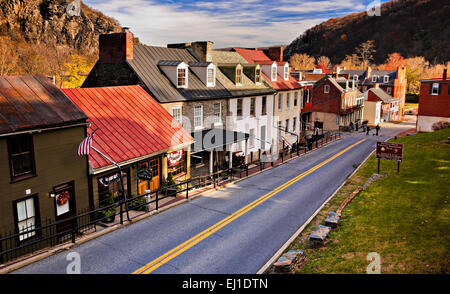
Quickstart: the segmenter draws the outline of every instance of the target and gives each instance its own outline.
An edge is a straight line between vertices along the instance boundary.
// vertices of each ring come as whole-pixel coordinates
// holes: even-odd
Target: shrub
[[[138,198],[135,197],[137,197],[137,195],[132,195],[131,197],[136,199],[133,200],[129,202],[128,207],[129,205],[129,209],[137,211],[143,211],[147,212],[149,211],[146,197],[142,196]]]
[[[439,122],[434,124],[433,123],[432,129],[435,131],[445,129],[450,127],[450,122]]]
[[[106,223],[110,223],[114,222],[115,219],[116,209],[115,207],[111,207],[97,212],[96,215],[96,219]],[[105,197],[105,198],[100,206],[100,208],[107,207],[112,205],[115,203],[114,198],[112,192]]]

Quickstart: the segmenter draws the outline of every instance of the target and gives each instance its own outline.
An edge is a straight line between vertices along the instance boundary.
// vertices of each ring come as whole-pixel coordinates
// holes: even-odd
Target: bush
[[[450,122],[439,122],[434,124],[433,123],[432,129],[435,131],[445,129],[450,127]]]
[[[115,207],[111,207],[104,210],[98,211],[96,214],[96,219],[106,223],[110,223],[114,222],[115,219],[116,209]],[[115,202],[112,192],[102,201],[100,208],[105,207],[112,206]]]
[[[131,197],[136,199],[133,200],[129,202],[128,207],[129,209],[137,211],[142,211],[147,212],[149,211],[147,203],[147,200],[145,196],[140,196],[142,197],[136,198],[138,196],[136,195],[132,195]]]

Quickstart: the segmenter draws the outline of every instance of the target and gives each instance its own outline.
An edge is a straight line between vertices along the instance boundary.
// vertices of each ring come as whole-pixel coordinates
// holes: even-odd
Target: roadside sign
[[[402,162],[403,158],[403,144],[390,143],[386,142],[377,142],[377,149],[376,154],[378,159],[382,159],[387,160]]]
[[[397,161],[398,165],[397,166],[397,173],[401,172],[400,171],[400,164],[403,160],[403,144],[390,143],[386,142],[377,142],[376,156],[378,159],[378,174],[380,174],[380,167],[381,159],[385,160],[396,161]]]

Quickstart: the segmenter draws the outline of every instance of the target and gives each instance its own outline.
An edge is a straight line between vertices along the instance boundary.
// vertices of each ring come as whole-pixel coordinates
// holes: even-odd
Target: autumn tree
[[[373,56],[376,51],[375,46],[375,41],[371,40],[361,44],[356,48],[355,49],[356,53],[359,58],[360,63],[362,68],[367,68],[374,59],[374,56]]]
[[[322,67],[327,68],[325,69],[329,69],[331,66],[331,62],[329,58],[325,56],[322,56],[317,59],[317,64],[319,68]]]
[[[9,38],[5,36],[1,36],[3,37],[0,37],[0,76],[9,75],[13,74],[17,69],[18,58],[17,51],[16,53],[14,42],[9,39]]]
[[[72,54],[70,60],[66,65],[66,78],[64,82],[63,86],[67,88],[77,88],[81,87],[87,76],[92,69],[95,64],[97,57],[93,55],[88,55]]]
[[[351,70],[357,70],[362,69],[362,67],[359,58],[356,54],[351,54],[353,55],[347,55],[345,59],[341,62],[339,66],[342,68],[345,68]]]
[[[391,53],[393,54],[389,54],[385,64],[380,67],[384,70],[397,70],[397,68],[401,67],[406,66],[406,60],[398,53]]]
[[[310,56],[307,54],[294,54],[290,59],[290,64],[293,68],[301,70],[311,70],[315,68],[315,62],[316,64],[315,58]]]

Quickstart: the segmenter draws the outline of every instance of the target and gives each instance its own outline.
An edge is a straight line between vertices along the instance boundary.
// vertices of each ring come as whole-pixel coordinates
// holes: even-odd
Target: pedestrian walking
[[[354,126],[353,122],[350,122],[350,126],[352,131],[354,131]]]
[[[355,126],[356,132],[358,132],[359,128],[359,123],[357,122],[356,121]]]
[[[379,123],[376,127],[376,136],[379,136],[380,128]]]
[[[366,130],[367,130],[366,135],[369,135],[370,133],[370,127],[368,126],[367,125]]]

